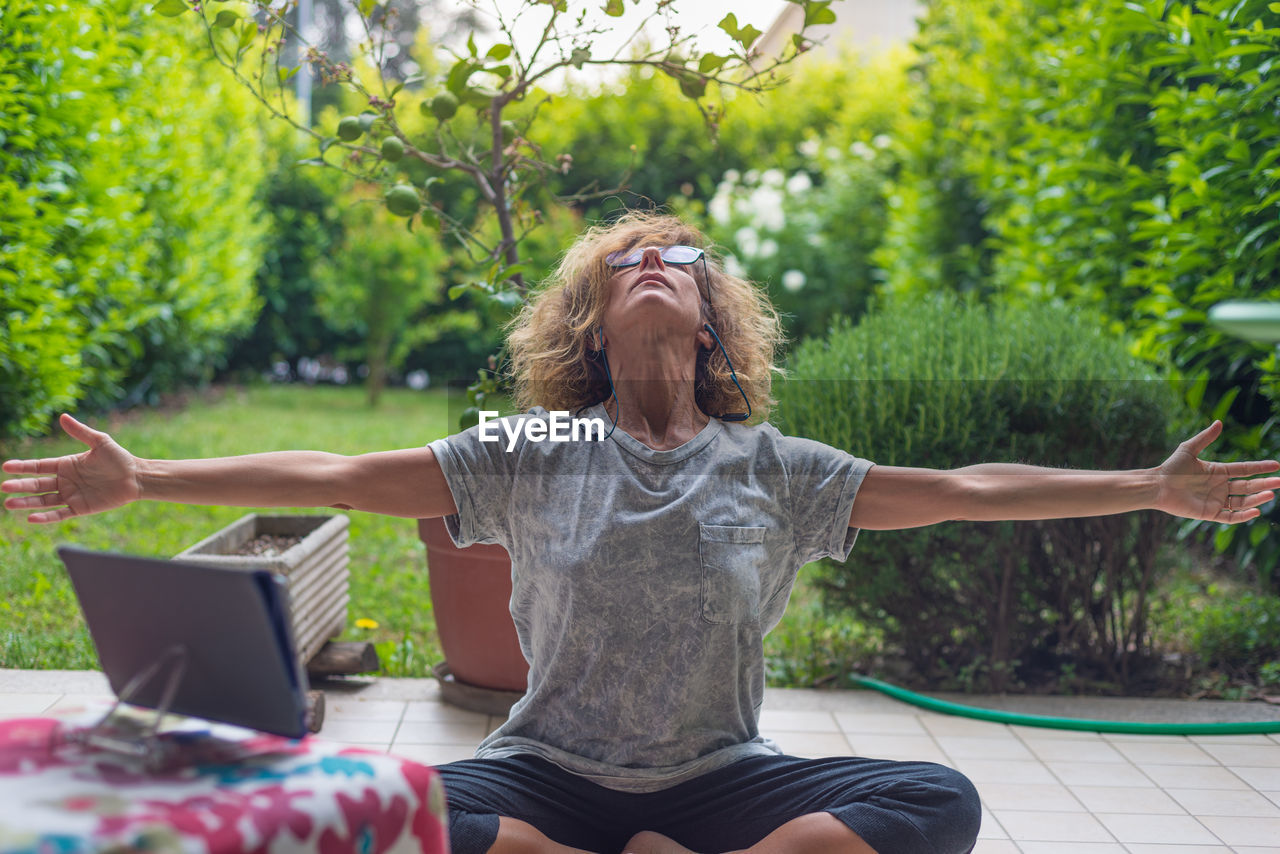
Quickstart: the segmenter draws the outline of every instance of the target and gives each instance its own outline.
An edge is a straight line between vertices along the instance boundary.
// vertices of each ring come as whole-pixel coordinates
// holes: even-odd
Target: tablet
[[[169,711],[296,738],[306,734],[306,675],[298,666],[292,634],[287,591],[284,579],[266,571],[223,568],[62,547],[57,551],[67,568],[103,670],[118,698],[135,677],[151,668],[157,672],[124,701],[152,709],[160,707],[177,649],[181,651],[183,669]]]

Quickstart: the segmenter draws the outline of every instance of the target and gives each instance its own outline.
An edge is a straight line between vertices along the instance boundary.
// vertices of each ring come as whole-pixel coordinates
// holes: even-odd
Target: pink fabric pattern
[[[67,731],[92,719],[85,720],[40,718],[0,721],[0,850],[17,854],[66,854],[117,849],[216,854],[316,851],[325,854],[448,854],[447,826],[442,784],[434,769],[384,754],[350,749],[311,738],[295,741],[199,721],[200,732],[184,732],[178,742],[188,762],[175,762],[163,773],[152,773],[136,760],[90,750],[69,741]],[[233,742],[238,758],[202,762],[225,751]]]

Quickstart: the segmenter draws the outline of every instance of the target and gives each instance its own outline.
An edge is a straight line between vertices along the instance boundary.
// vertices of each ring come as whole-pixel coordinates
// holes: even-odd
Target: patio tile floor
[[[786,751],[801,756],[856,755],[944,762],[968,773],[984,799],[984,818],[976,854],[1210,854],[1217,852],[1280,854],[1280,736],[1154,737],[1059,731],[997,724],[939,715],[867,691],[770,690],[767,694],[761,729]],[[367,679],[325,685],[327,709],[321,738],[383,750],[432,765],[465,758],[502,719],[445,706],[434,680]],[[0,670],[0,719],[36,715],[111,696],[99,673]],[[1070,717],[1105,717],[1098,709],[1192,720],[1231,713],[1234,719],[1280,718],[1280,709],[1182,704],[1142,705],[1151,701],[1109,705],[1077,698],[1036,698],[1046,713]]]

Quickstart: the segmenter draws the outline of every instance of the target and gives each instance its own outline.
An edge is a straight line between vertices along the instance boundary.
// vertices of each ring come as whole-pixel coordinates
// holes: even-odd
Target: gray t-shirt
[[[499,543],[511,554],[513,569],[512,613],[525,657],[531,662],[527,694],[513,707],[509,720],[478,746],[479,758],[534,754],[611,789],[657,791],[750,755],[778,751],[757,732],[764,685],[762,637],[781,620],[798,568],[822,556],[846,559],[857,532],[847,526],[856,492],[871,463],[814,441],[784,436],[770,425],[748,426],[712,420],[695,438],[675,450],[654,451],[618,428],[607,441],[530,441],[523,432],[510,452],[507,434],[490,423],[500,442],[482,442],[477,428],[431,443],[459,511],[445,520],[456,544]],[[545,409],[512,418],[548,420]],[[597,405],[583,414],[602,418],[604,410]]]

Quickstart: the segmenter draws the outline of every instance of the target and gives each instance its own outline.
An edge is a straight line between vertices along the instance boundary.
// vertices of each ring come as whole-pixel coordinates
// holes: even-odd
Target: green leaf
[[[465,430],[478,424],[479,422],[479,409],[476,407],[467,407],[462,413],[459,418],[459,425],[460,429]]]
[[[1215,420],[1224,420],[1240,391],[1240,387],[1236,386],[1228,390],[1219,400],[1212,413],[1211,418]]]
[[[230,10],[223,10],[218,12],[213,22],[212,26],[216,27],[227,28],[233,27],[240,18],[239,14]]]
[[[189,7],[183,0],[158,0],[152,10],[159,14],[171,17],[175,17],[188,11]]]
[[[523,304],[524,300],[519,291],[513,289],[498,292],[489,297],[493,302],[498,304],[507,309],[514,309],[519,307]]]
[[[697,74],[690,72],[685,72],[678,75],[679,87],[684,95],[695,100],[703,96],[707,87],[707,79]]]
[[[285,83],[298,72],[301,66],[297,66],[290,68],[285,67],[279,69],[279,76],[281,84]]]
[[[494,44],[487,53],[485,57],[500,61],[506,59],[512,52],[512,47],[508,44]]]
[[[1234,528],[1224,525],[1217,530],[1214,536],[1214,543],[1215,551],[1220,554],[1227,552],[1230,548],[1233,540],[1234,532]]]
[[[613,17],[620,17],[625,13],[623,0],[607,0],[606,5],[602,8],[606,15]]]
[[[455,95],[461,98],[466,88],[467,81],[471,75],[480,66],[466,59],[458,61],[451,69],[446,79],[446,88]]]
[[[377,0],[359,0],[358,8],[361,15],[367,18],[373,11],[376,6]]]
[[[457,300],[472,287],[470,284],[461,284],[452,286],[448,289],[447,294],[450,300]]]
[[[836,14],[829,8],[833,0],[812,0],[804,3],[805,20],[804,27],[836,23]]]
[[[750,24],[739,26],[735,13],[729,13],[719,22],[718,27],[746,49],[763,33]]]
[[[525,263],[517,263],[498,269],[492,276],[493,281],[503,281],[514,277],[525,272],[529,265]]]
[[[257,34],[257,26],[252,20],[247,20],[242,24],[238,44],[238,49],[243,49],[250,45]]]
[[[1280,13],[1280,3],[1272,3],[1267,6],[1269,10],[1274,13]]]
[[[731,57],[725,56],[721,56],[716,54],[708,53],[703,56],[699,63],[699,71],[704,74],[709,74],[714,72],[722,66]]]
[[[573,50],[570,57],[570,63],[576,68],[580,70],[585,62],[589,61],[591,56],[589,49],[580,47]]]
[[[462,101],[475,107],[482,108],[488,107],[491,101],[502,93],[489,87],[479,86],[469,86],[460,93],[460,97]]]
[[[468,36],[467,45],[469,55],[474,58],[478,56],[477,47],[474,38],[474,31]]]

